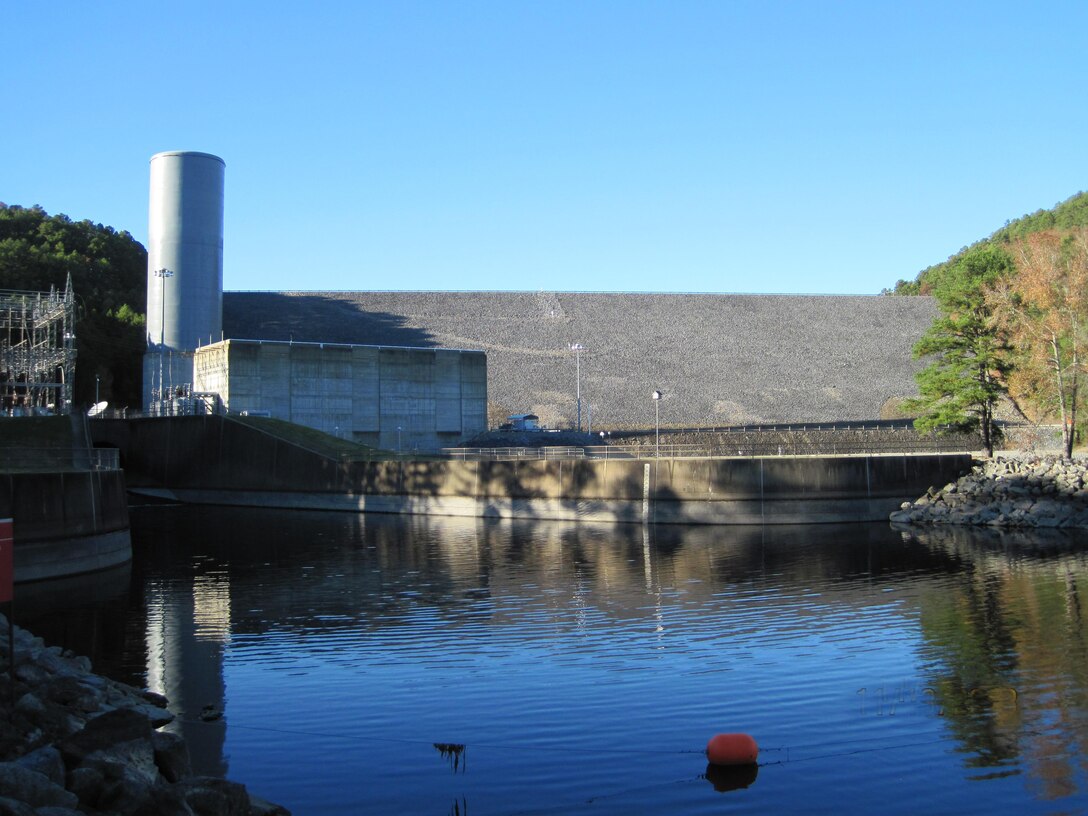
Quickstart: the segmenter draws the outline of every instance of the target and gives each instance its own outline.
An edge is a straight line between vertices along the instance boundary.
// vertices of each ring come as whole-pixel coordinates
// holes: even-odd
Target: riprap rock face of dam
[[[922,364],[912,359],[911,348],[932,322],[938,310],[929,297],[508,292],[357,292],[224,292],[223,329],[228,338],[478,349],[488,354],[488,399],[500,412],[537,414],[547,426],[573,425],[576,417],[576,364],[580,369],[583,425],[591,418],[596,427],[654,425],[653,390],[663,392],[660,421],[663,425],[714,426],[758,423],[854,421],[880,418],[898,400],[917,393],[913,376]],[[584,346],[577,361],[571,344]]]

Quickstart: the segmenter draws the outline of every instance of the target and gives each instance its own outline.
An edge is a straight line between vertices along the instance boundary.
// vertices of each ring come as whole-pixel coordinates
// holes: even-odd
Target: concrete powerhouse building
[[[196,349],[193,390],[217,395],[230,411],[273,416],[376,447],[394,450],[428,450],[456,446],[459,441],[486,430],[487,376],[486,356],[482,352],[230,339]]]

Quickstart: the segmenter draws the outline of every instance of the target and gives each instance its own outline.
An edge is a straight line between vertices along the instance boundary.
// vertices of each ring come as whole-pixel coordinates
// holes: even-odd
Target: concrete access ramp
[[[556,520],[698,524],[780,524],[882,521],[904,501],[914,500],[931,487],[939,488],[971,468],[970,454],[901,454],[783,457],[540,460],[516,461],[407,460],[335,458],[223,416],[97,420],[91,424],[95,444],[119,448],[130,491],[190,503],[389,513]]]

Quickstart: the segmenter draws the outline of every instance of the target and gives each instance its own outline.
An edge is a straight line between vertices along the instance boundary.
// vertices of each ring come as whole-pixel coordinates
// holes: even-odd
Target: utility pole
[[[159,382],[159,410],[162,411],[162,404],[164,397],[164,378],[163,374],[164,348],[165,312],[165,284],[166,278],[171,277],[174,273],[168,269],[163,268],[153,271],[153,275],[161,280],[160,291],[160,305],[161,309],[160,324],[160,332],[159,355],[160,359]]]
[[[663,397],[662,392],[658,390],[653,390],[652,397],[655,407],[655,458],[660,458],[660,401]]]

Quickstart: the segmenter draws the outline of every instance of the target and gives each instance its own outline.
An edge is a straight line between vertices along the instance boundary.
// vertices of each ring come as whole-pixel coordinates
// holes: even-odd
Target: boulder
[[[194,812],[186,802],[184,792],[175,786],[160,786],[151,790],[148,800],[133,812],[130,816],[194,816]]]
[[[157,779],[158,770],[155,764],[151,724],[146,716],[136,711],[124,709],[116,709],[96,717],[88,722],[83,730],[62,741],[58,746],[67,766],[71,768],[86,764],[96,767],[101,767],[116,763],[131,769],[150,783]]]
[[[214,777],[196,777],[179,782],[176,787],[182,791],[186,802],[196,816],[249,816],[250,801],[244,785],[227,780]]]
[[[59,747],[69,765],[76,764],[89,755],[98,751],[106,750],[117,744],[140,740],[150,741],[152,728],[147,718],[137,712],[124,709],[116,709],[100,715],[88,721],[82,731],[65,740]]]
[[[82,682],[81,678],[71,675],[62,675],[55,678],[47,684],[43,690],[43,696],[50,701],[85,714],[90,714],[100,710],[104,702],[105,696],[102,690],[86,684]]]
[[[117,763],[111,765],[99,791],[97,799],[97,809],[107,812],[127,816],[146,810],[153,803],[157,788],[154,780],[149,780],[142,771]]]
[[[105,776],[101,770],[89,767],[79,767],[69,772],[66,777],[65,787],[78,798],[80,804],[92,808],[97,804]]]
[[[29,805],[20,801],[8,797],[0,796],[0,816],[36,816],[37,811]]]
[[[79,801],[76,796],[53,782],[44,774],[29,769],[12,762],[2,762],[0,766],[0,796],[14,799],[34,807],[53,805],[75,808]]]
[[[154,751],[154,761],[163,778],[168,782],[175,783],[191,775],[191,764],[189,752],[183,738],[178,734],[156,731],[152,737],[152,744]]]
[[[291,816],[289,811],[285,808],[256,796],[250,794],[250,816]]]
[[[46,746],[27,754],[15,760],[16,764],[29,770],[42,774],[56,785],[64,787],[65,781],[65,767],[59,750],[52,746]]]
[[[84,816],[84,814],[77,810],[56,806],[48,806],[35,809],[34,813],[38,816]]]

